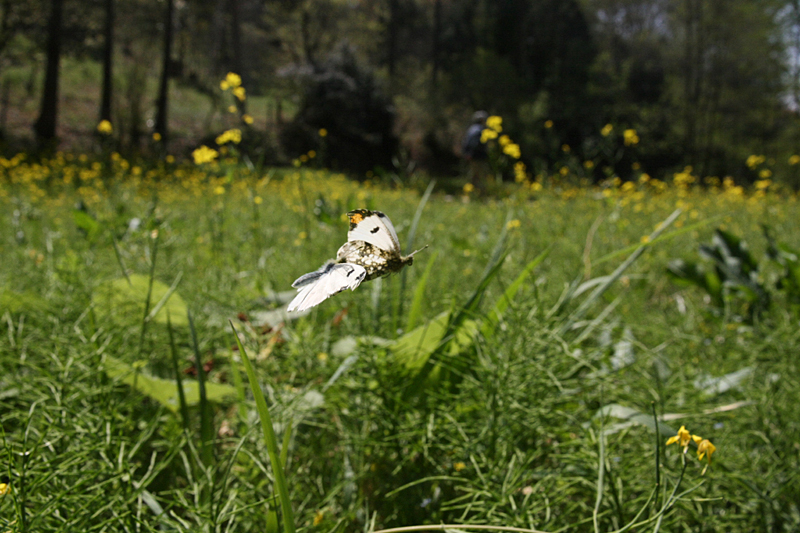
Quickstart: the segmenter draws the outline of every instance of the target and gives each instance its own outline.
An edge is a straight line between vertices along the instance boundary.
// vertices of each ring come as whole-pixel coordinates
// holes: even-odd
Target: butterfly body
[[[382,212],[359,209],[347,213],[350,222],[347,242],[339,248],[336,260],[328,262],[316,271],[303,275],[294,282],[292,286],[298,289],[298,294],[288,306],[288,312],[301,311],[317,305],[329,297],[346,289],[354,290],[360,283],[400,271],[404,266],[413,264],[413,253],[407,256],[402,256],[396,232],[389,218]]]
[[[381,249],[374,245],[364,241],[348,241],[338,250],[337,259],[340,263],[346,263],[360,265],[366,270],[365,280],[371,280],[400,271],[404,266],[413,264],[413,257],[405,256]]]

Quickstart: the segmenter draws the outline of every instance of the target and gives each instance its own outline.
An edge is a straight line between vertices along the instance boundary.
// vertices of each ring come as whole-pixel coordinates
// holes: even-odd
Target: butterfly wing
[[[350,220],[350,228],[348,234],[348,241],[364,241],[373,245],[383,250],[393,252],[400,254],[400,247],[396,231],[390,219],[383,213],[379,211],[372,211],[360,209],[347,213]]]
[[[300,311],[316,306],[329,297],[346,289],[355,290],[366,277],[366,271],[362,266],[348,263],[328,263],[319,270],[302,276],[293,283],[293,287],[298,288],[298,294],[287,307],[287,312]]]

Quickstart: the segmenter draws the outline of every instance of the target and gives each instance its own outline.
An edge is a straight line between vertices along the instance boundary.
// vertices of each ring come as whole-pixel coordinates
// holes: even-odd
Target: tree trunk
[[[113,61],[113,48],[114,40],[113,36],[114,22],[114,0],[105,0],[106,16],[104,32],[103,71],[102,89],[100,113],[100,120],[107,120],[111,123],[112,105],[113,81],[112,71]]]
[[[387,61],[388,71],[390,78],[393,78],[396,70],[398,30],[398,22],[399,0],[389,0],[388,42]]]
[[[63,0],[51,0],[51,15],[48,23],[47,60],[45,77],[39,116],[33,127],[38,141],[52,142],[56,137],[56,132],[58,101],[59,71],[61,46],[63,11]]]
[[[442,9],[441,0],[435,0],[434,7],[433,34],[431,55],[432,57],[431,96],[436,92],[438,81],[438,76],[441,65],[440,64],[440,37],[442,29]]]
[[[162,66],[162,71],[159,88],[159,93],[157,103],[157,113],[155,127],[155,132],[161,135],[162,143],[166,143],[167,137],[168,84],[171,67],[171,51],[173,36],[174,0],[167,0],[167,7],[164,34],[164,42]]]

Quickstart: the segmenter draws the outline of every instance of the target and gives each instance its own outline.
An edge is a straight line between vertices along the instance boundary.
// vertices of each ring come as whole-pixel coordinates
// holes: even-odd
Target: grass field
[[[800,527],[800,391],[798,314],[783,266],[767,257],[763,223],[787,249],[800,249],[797,196],[765,183],[751,192],[729,184],[664,184],[655,180],[579,189],[547,184],[509,189],[501,200],[393,189],[307,168],[259,171],[231,163],[199,168],[60,154],[44,162],[0,159],[0,319],[0,414],[3,431],[2,474],[8,476],[8,493],[0,498],[1,531],[292,531],[278,501],[270,459],[231,324],[235,326],[267,400],[285,468],[293,525],[300,531],[375,531],[383,528],[440,523],[501,526],[548,531],[744,531],[792,531]],[[304,316],[287,316],[282,310],[294,293],[290,282],[334,256],[347,231],[345,212],[358,206],[379,209],[391,216],[404,247],[429,245],[403,273],[338,294]],[[757,314],[747,293],[728,283],[721,309],[701,288],[676,285],[666,273],[670,259],[699,260],[698,245],[710,243],[717,227],[745,239],[758,266],[752,278],[771,298]],[[714,443],[713,462],[697,459],[697,442],[665,446],[682,425]],[[610,276],[640,248],[642,256]]]

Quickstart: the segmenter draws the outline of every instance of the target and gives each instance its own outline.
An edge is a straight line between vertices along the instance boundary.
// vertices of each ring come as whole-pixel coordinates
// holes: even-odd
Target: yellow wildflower
[[[0,497],[7,495],[11,492],[10,480],[8,476],[3,476],[0,482]]]
[[[229,72],[226,77],[221,83],[221,87],[223,90],[227,90],[230,88],[238,88],[241,84],[241,78],[239,75],[232,72]]]
[[[519,160],[514,166],[515,181],[519,183],[525,181],[527,177],[526,167],[524,163]]]
[[[613,129],[613,125],[611,124],[606,124],[601,130],[601,135],[605,137],[606,137],[612,133]]]
[[[521,224],[520,220],[517,219],[511,220],[507,223],[506,228],[510,230],[513,229],[518,228],[522,225]]]
[[[486,126],[491,129],[498,133],[502,132],[502,117],[494,115],[487,118],[486,122]]]
[[[507,145],[503,148],[503,152],[507,155],[515,159],[519,159],[521,155],[520,149],[518,145],[513,143]]]
[[[314,150],[310,150],[307,154],[309,159],[312,159],[316,157],[316,151]]]
[[[591,160],[587,160],[583,162],[583,167],[588,170],[589,170],[593,169],[595,165],[593,161]]]
[[[244,122],[249,125],[253,124],[254,120],[252,116],[248,114],[243,114],[242,117],[243,122]]]
[[[765,157],[762,155],[750,155],[746,161],[746,165],[751,169],[753,169],[765,161]]]
[[[547,129],[549,129],[553,127],[553,121],[551,120],[547,120],[546,122],[545,120],[544,127]]]
[[[676,435],[668,439],[666,443],[667,446],[675,443],[679,443],[679,446],[684,448],[688,447],[688,445],[692,437],[688,430],[686,430],[685,426],[681,426]]]
[[[259,196],[255,196],[253,200],[256,205],[260,205],[263,201],[262,197]]]
[[[631,146],[635,145],[639,143],[639,138],[635,129],[626,129],[623,134],[624,138],[624,142],[625,146]]]
[[[455,464],[454,462],[453,468],[458,472],[463,470],[466,468],[466,464],[463,462],[456,462]]]
[[[322,523],[324,519],[324,515],[321,511],[317,511],[313,519],[313,526],[317,526]]]
[[[561,146],[561,150],[566,153],[569,153],[571,150],[570,146],[568,144],[564,144]]]
[[[218,152],[217,151],[206,146],[202,144],[202,146],[196,149],[192,152],[192,156],[196,165],[213,162],[218,156]]]
[[[470,183],[466,183],[463,187],[463,189],[464,193],[468,194],[472,192],[474,190],[474,186]]]
[[[497,131],[489,128],[486,128],[482,130],[480,142],[485,144],[487,142],[492,139],[497,139],[498,135]]]
[[[155,132],[152,134],[152,138],[154,142],[159,142],[162,138],[161,134],[159,132]]]
[[[707,439],[702,439],[698,444],[697,455],[698,453],[698,459],[702,461],[705,455],[707,458],[708,464],[704,468],[701,475],[704,475],[707,469],[711,464],[712,458],[712,454],[716,451],[716,447]]]
[[[243,101],[246,99],[246,91],[244,87],[238,86],[240,87],[235,87],[232,91],[232,93],[238,100]]]
[[[216,143],[221,146],[229,142],[236,144],[240,143],[242,137],[241,130],[237,129],[232,129],[226,131],[220,135],[215,139]]]
[[[800,163],[800,155],[793,155],[789,157],[788,162],[791,165],[796,165]]]
[[[228,112],[231,113],[236,113],[237,111],[237,107],[234,105],[230,105],[228,108]]]
[[[772,176],[772,171],[769,169],[763,169],[759,172],[759,176],[762,180],[766,180]]]
[[[97,131],[104,135],[109,135],[113,132],[113,128],[111,122],[107,120],[102,120],[97,126]]]
[[[512,141],[509,136],[504,134],[505,135],[500,136],[498,140],[499,143],[501,147],[504,147],[510,144],[512,144]]]
[[[761,190],[767,189],[772,183],[772,181],[768,179],[762,179],[764,180],[759,180],[755,182],[755,185],[756,189]]]
[[[328,135],[328,131],[324,128],[320,128],[318,132],[319,136],[324,138],[325,137]]]

